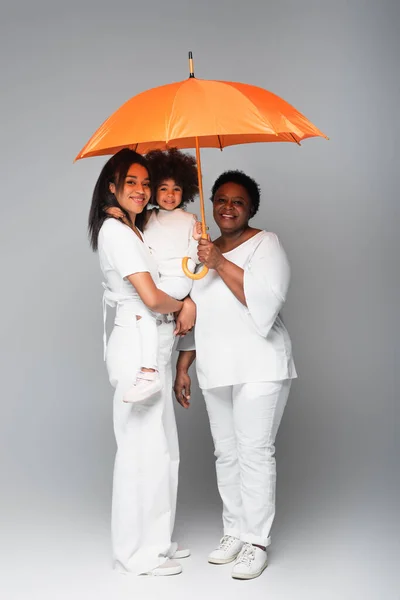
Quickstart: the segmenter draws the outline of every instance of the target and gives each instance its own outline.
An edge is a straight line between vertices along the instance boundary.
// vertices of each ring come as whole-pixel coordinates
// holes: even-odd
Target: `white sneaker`
[[[224,535],[221,539],[218,548],[211,552],[208,557],[208,562],[214,564],[225,564],[231,562],[236,559],[243,545],[242,541],[235,537],[227,535]]]
[[[190,549],[186,549],[178,547],[178,548],[173,555],[172,559],[182,559],[191,556],[191,552]]]
[[[267,553],[262,549],[252,545],[253,544],[245,543],[236,561],[232,571],[232,577],[238,579],[251,579],[260,576],[267,566]]]
[[[162,387],[161,381],[158,372],[152,372],[146,373],[140,372],[135,384],[128,389],[123,398],[123,401],[127,403],[137,403],[148,399],[160,391]]]
[[[167,559],[166,561],[157,567],[146,573],[144,573],[145,575],[158,576],[167,576],[179,574],[182,572],[182,568],[179,562],[171,559]]]

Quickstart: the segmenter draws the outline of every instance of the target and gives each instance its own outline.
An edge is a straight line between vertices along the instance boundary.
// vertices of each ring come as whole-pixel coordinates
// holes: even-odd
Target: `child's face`
[[[182,200],[182,187],[177,184],[173,179],[169,179],[164,181],[158,186],[156,194],[156,200],[158,204],[162,209],[170,211],[175,209],[181,204]]]

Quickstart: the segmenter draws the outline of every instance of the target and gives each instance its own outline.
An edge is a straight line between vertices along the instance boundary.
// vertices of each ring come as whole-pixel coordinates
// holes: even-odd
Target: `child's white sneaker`
[[[191,552],[190,549],[186,548],[180,548],[179,545],[177,549],[175,552],[172,557],[174,559],[180,559],[187,558],[191,556]]]
[[[232,577],[238,579],[250,579],[258,577],[264,571],[267,566],[267,552],[246,542],[243,547],[237,558],[232,571]]]
[[[157,371],[153,372],[148,372],[140,371],[135,384],[128,389],[123,398],[123,401],[127,403],[134,403],[143,402],[157,393],[161,390],[162,386],[159,374]]]
[[[182,568],[179,562],[171,559],[167,559],[166,561],[159,566],[146,573],[143,573],[143,575],[160,576],[169,576],[179,574],[182,572]]]

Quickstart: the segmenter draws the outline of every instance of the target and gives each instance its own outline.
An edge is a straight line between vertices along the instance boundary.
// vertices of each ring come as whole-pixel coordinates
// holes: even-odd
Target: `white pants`
[[[275,382],[248,383],[202,390],[206,403],[215,449],[217,480],[219,491],[223,504],[223,516],[224,534],[239,538],[245,542],[266,546],[270,545],[270,531],[275,513],[275,488],[276,484],[275,439],[290,389],[291,380]]]
[[[175,552],[176,546],[171,540],[175,517],[179,459],[178,440],[172,398],[171,355],[174,338],[173,333],[174,323],[161,324],[158,328],[158,363],[163,385],[162,391],[144,403],[137,405],[124,403],[122,399],[125,392],[132,384],[140,367],[141,354],[140,339],[135,315],[126,315],[126,324],[121,310],[109,340],[106,357],[110,381],[115,388],[114,401],[114,426],[117,448],[114,471],[112,509],[112,538],[114,565],[117,570],[137,574],[146,572],[162,563]]]
[[[137,322],[137,326],[140,337],[141,347],[141,355],[140,366],[143,367],[158,370],[158,327],[156,323],[156,318],[149,314],[145,314]]]

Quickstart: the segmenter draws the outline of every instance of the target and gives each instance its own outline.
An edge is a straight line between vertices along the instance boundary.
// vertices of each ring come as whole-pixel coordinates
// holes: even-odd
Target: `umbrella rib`
[[[218,137],[218,142],[220,146],[220,150],[222,151],[223,149],[220,137],[220,135],[216,136]]]
[[[291,136],[297,145],[298,144],[300,147],[301,145],[299,141],[298,141],[292,133],[290,133]]]

